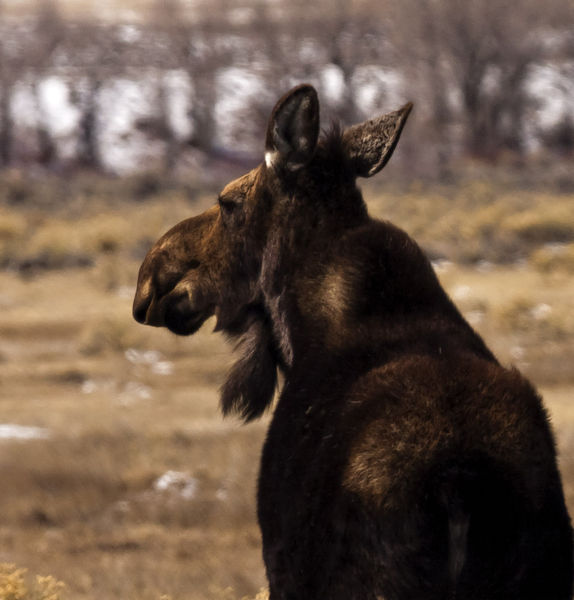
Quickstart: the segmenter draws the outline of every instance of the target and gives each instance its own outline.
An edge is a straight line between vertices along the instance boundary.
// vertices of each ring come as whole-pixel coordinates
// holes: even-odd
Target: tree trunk
[[[8,82],[3,82],[0,88],[0,168],[7,168],[12,162],[13,138],[13,119],[11,109],[11,86]]]
[[[192,74],[194,89],[190,111],[189,111],[193,129],[191,140],[191,145],[208,154],[213,150],[216,128],[214,110],[215,110],[216,92],[215,72],[210,73],[203,73],[198,77],[193,78]]]
[[[170,112],[169,105],[169,95],[162,77],[158,83],[157,96],[157,101],[159,116],[162,125],[161,130],[162,130],[164,145],[163,168],[166,173],[171,173],[174,169],[178,162],[180,145],[173,130],[169,117]]]
[[[79,127],[79,135],[77,155],[78,164],[83,167],[96,170],[100,170],[102,166],[99,148],[99,121],[98,117],[99,103],[99,93],[103,83],[98,79],[93,79],[89,81],[83,104]]]
[[[37,119],[36,132],[38,148],[38,163],[43,166],[48,167],[54,164],[57,158],[57,149],[48,126],[46,114],[41,100],[39,80],[36,76],[32,85],[32,90],[36,111]]]

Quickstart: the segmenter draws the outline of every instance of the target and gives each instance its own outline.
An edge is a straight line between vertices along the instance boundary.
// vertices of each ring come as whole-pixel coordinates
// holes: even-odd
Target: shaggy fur
[[[341,132],[336,128],[320,140],[318,102],[314,89],[304,84],[282,97],[273,111],[267,131],[264,163],[224,188],[214,209],[180,223],[157,242],[141,266],[134,306],[135,319],[185,335],[194,333],[209,316],[217,315],[217,328],[238,342],[239,357],[222,389],[222,412],[239,414],[245,421],[259,417],[272,402],[279,369],[285,378],[263,450],[258,491],[258,512],[271,600],[456,600],[572,600],[572,532],[563,494],[552,434],[540,396],[516,370],[503,368],[449,299],[419,246],[396,226],[370,218],[355,179],[375,174],[390,159],[412,105]]]

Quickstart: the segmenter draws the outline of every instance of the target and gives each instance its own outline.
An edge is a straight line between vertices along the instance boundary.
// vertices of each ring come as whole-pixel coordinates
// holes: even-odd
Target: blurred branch
[[[16,163],[19,149],[34,147],[33,160],[51,168],[69,154],[74,164],[100,170],[111,164],[109,132],[119,109],[133,116],[122,121],[122,139],[148,146],[147,151],[161,154],[160,163],[170,172],[190,154],[208,157],[222,154],[221,143],[233,143],[259,149],[269,111],[279,95],[296,82],[309,81],[320,89],[324,120],[334,117],[349,124],[403,100],[415,99],[418,137],[409,160],[428,161],[431,171],[445,172],[454,154],[492,160],[503,152],[524,153],[529,136],[535,134],[542,145],[561,134],[543,135],[531,122],[540,103],[540,94],[533,93],[533,74],[549,64],[564,88],[558,91],[566,106],[555,122],[569,123],[567,116],[574,114],[570,78],[574,56],[574,7],[571,0],[405,0],[287,0],[283,2],[251,0],[150,0],[147,13],[129,21],[111,20],[77,12],[63,15],[57,0],[41,0],[27,13],[10,13],[0,0],[0,167]],[[74,149],[58,138],[44,84],[50,79],[68,87],[71,103],[68,112]],[[131,85],[143,93],[135,109],[118,104],[125,102],[121,92]],[[221,118],[222,98],[230,99],[229,117]]]

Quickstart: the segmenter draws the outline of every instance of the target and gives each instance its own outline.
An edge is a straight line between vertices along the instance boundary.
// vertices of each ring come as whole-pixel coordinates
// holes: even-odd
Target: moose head
[[[160,238],[148,253],[140,269],[133,309],[135,320],[149,325],[163,326],[180,335],[192,335],[209,317],[216,315],[217,329],[240,339],[241,357],[232,369],[222,390],[223,412],[237,411],[247,420],[260,416],[272,399],[275,388],[277,368],[290,369],[296,357],[301,331],[314,332],[316,342],[321,344],[333,321],[342,321],[345,298],[344,265],[334,265],[329,248],[349,230],[368,220],[367,210],[355,183],[357,177],[370,177],[382,169],[392,155],[412,107],[410,103],[396,111],[341,131],[336,128],[323,138],[319,138],[319,105],[316,90],[309,85],[300,85],[283,96],[273,110],[267,127],[264,160],[258,167],[227,185],[219,195],[216,205],[200,215],[182,221]]]

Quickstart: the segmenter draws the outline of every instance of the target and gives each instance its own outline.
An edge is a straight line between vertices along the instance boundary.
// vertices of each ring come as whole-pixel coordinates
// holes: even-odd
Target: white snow
[[[456,300],[462,300],[466,299],[470,297],[472,291],[470,286],[461,284],[455,287],[452,293],[452,297]]]
[[[156,491],[163,491],[165,492],[174,491],[180,494],[184,499],[192,499],[197,492],[198,480],[187,473],[173,470],[169,470],[155,480],[153,486]]]
[[[15,424],[0,424],[0,440],[21,440],[42,439],[46,439],[50,437],[50,433],[47,429],[33,426],[23,426]]]

